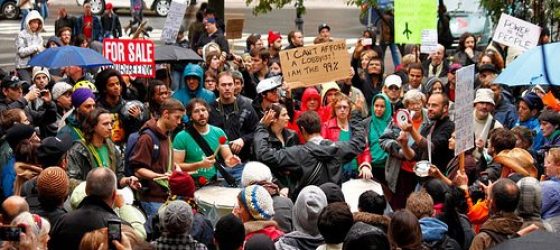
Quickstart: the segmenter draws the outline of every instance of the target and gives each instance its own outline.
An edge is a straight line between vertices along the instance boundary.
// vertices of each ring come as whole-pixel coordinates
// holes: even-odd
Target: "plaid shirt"
[[[161,250],[207,250],[207,247],[203,244],[197,241],[190,235],[186,233],[177,235],[170,235],[166,233],[162,233],[164,234],[156,240],[154,246],[155,244],[156,249]]]

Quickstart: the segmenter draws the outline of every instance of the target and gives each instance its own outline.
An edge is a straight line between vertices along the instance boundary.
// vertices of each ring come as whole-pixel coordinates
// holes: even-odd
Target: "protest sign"
[[[538,45],[538,40],[542,29],[538,26],[520,19],[510,16],[506,14],[502,13],[497,26],[496,27],[493,38],[493,41],[500,43],[507,46],[516,47],[525,50],[532,48]]]
[[[438,43],[438,35],[437,30],[429,29],[431,30],[423,30],[421,34],[421,45],[420,49],[421,53],[431,54],[437,51]]]
[[[242,33],[244,25],[244,19],[242,18],[230,18],[232,19],[227,19],[226,26],[226,39],[238,39],[242,37]]]
[[[457,76],[455,94],[456,94],[455,101],[455,108],[454,112],[455,116],[455,156],[475,146],[473,138],[474,132],[473,116],[474,108],[473,110],[474,92],[474,80],[475,68],[474,64],[458,69],[455,76]]]
[[[432,0],[395,0],[394,27],[395,43],[412,44],[421,44],[421,34],[423,30],[437,30],[437,7],[438,1]]]
[[[103,39],[103,53],[104,57],[113,62],[113,65],[107,67],[113,68],[125,75],[140,77],[155,77],[155,46],[153,41],[145,39]]]
[[[284,80],[293,88],[313,86],[322,83],[344,79],[348,77],[350,68],[350,59],[346,47],[345,41],[341,40],[309,46],[286,50],[281,50],[279,54],[282,65]]]
[[[190,0],[173,0],[171,3],[168,15],[167,15],[165,23],[163,29],[162,28],[161,41],[167,44],[175,44],[176,40],[180,27],[183,22],[183,18],[185,14],[186,8],[190,5]]]

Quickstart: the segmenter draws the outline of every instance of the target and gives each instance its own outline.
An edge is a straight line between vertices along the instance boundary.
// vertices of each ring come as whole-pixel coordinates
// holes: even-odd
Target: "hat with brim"
[[[480,88],[482,89],[478,89],[476,92],[475,100],[473,102],[474,104],[478,103],[482,103],[482,102],[486,103],[490,103],[493,105],[495,105],[494,96],[493,90],[485,88]]]
[[[3,88],[7,88],[20,87],[26,83],[25,81],[20,80],[17,76],[13,76],[7,75],[2,80],[1,87]]]
[[[271,77],[262,80],[259,82],[256,88],[258,94],[260,94],[267,91],[272,90],[282,85],[282,82],[277,78],[279,77]]]
[[[530,153],[524,149],[518,148],[513,148],[515,149],[501,151],[493,160],[497,163],[502,164],[502,177],[507,177],[508,173],[513,172],[523,176],[537,177],[538,172],[534,164],[534,160]],[[510,171],[506,171],[508,168]]]

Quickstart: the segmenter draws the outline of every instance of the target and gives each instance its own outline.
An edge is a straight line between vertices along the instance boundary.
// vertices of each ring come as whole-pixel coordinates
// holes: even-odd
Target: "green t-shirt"
[[[341,129],[339,135],[339,141],[350,141],[351,136],[351,132],[349,130],[345,130]],[[344,164],[343,168],[349,170],[356,171],[358,170],[358,166],[356,158],[353,159],[353,160],[345,164]]]
[[[185,163],[191,163],[198,162],[204,159],[205,155],[203,150],[199,146],[189,133],[183,130],[176,136],[173,142],[173,148],[178,151],[185,151]],[[214,152],[219,145],[219,138],[223,136],[227,137],[223,130],[215,126],[209,125],[209,131],[201,136],[206,140],[206,142]],[[200,176],[206,177],[205,178],[210,181],[215,177],[217,172],[216,168],[213,166],[209,168],[200,168],[192,175],[194,179]],[[219,152],[217,156],[220,156]]]
[[[95,148],[103,166],[106,167],[110,167],[110,158],[108,148],[106,144],[104,144],[100,147],[95,147]]]

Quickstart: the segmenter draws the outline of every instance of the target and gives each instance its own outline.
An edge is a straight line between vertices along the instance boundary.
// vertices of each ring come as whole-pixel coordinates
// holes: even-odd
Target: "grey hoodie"
[[[40,51],[44,50],[43,43],[43,39],[40,34],[44,24],[44,21],[38,11],[32,10],[26,17],[25,25],[25,29],[20,32],[17,37],[15,42],[17,51],[16,50],[15,64],[17,69],[28,68],[31,67],[27,65],[32,56],[36,55]],[[31,32],[29,25],[30,21],[36,19],[40,20],[40,24],[37,32]]]
[[[314,250],[320,245],[324,243],[324,241],[317,227],[317,223],[320,212],[327,206],[327,198],[323,191],[318,186],[310,185],[302,189],[298,196],[293,208],[292,213],[293,226],[295,231],[284,235],[275,244],[277,250],[297,249],[308,250]]]

